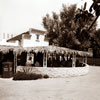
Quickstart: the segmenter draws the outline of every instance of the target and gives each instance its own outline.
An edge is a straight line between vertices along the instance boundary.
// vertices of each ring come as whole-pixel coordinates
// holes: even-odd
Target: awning
[[[64,54],[73,54],[81,56],[93,56],[93,54],[85,51],[80,51],[67,48],[54,46],[43,46],[31,47],[27,47],[13,46],[0,46],[0,52],[5,53],[6,53],[10,51],[16,52],[17,54],[21,54],[23,52],[29,52],[27,53],[32,52],[38,53],[39,52],[45,53],[43,52],[50,53]]]

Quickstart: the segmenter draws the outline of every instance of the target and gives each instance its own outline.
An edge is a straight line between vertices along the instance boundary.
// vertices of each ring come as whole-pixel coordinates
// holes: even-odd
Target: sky
[[[52,14],[53,11],[59,13],[60,9],[61,11],[62,5],[63,4],[69,5],[72,4],[77,4],[79,9],[80,7],[81,9],[81,6],[85,3],[83,2],[87,1],[87,9],[89,8],[92,3],[92,0],[0,0],[0,34],[5,33],[19,34],[29,30],[29,28],[34,28],[44,30],[42,23],[42,19],[48,12],[48,14]]]

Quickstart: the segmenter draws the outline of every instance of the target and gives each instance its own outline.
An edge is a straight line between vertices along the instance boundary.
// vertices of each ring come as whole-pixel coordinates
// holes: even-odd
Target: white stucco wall
[[[0,45],[4,45],[11,46],[18,46],[18,41],[12,42],[6,42],[6,39],[2,39],[2,41],[0,41]]]
[[[23,47],[28,47],[41,46],[48,46],[49,45],[48,41],[44,41],[44,35],[39,35],[39,41],[37,41],[37,39],[36,34],[30,34],[32,35],[30,39],[25,39],[24,37],[23,42]]]
[[[17,66],[17,70],[15,71],[19,72],[17,71],[23,72],[23,67],[25,71],[26,70],[27,73],[31,73],[44,74],[45,76],[45,74],[49,75],[49,77],[57,78],[61,78],[75,76],[85,75],[88,74],[89,70],[89,66],[88,65],[84,67],[74,67],[66,68],[68,67],[64,68],[60,67],[58,68],[52,67],[54,68],[50,67],[45,68],[43,67],[32,67],[26,66],[28,67],[22,66]]]

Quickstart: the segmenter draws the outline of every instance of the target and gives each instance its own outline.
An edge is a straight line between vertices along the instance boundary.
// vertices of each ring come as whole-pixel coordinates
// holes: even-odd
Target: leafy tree
[[[77,8],[75,4],[70,6],[63,5],[62,8],[62,9],[59,14],[57,14],[54,12],[53,12],[51,17],[48,13],[44,18],[43,16],[43,25],[47,32],[47,37],[49,40],[50,44],[58,45],[58,46],[70,48],[75,49],[79,49],[83,50],[88,49],[91,45],[91,38],[94,37],[94,32],[96,29],[96,24],[92,27],[90,31],[88,33],[88,29],[90,25],[93,21],[95,17],[86,10],[80,9]]]
[[[92,43],[91,48],[93,48],[94,53],[93,51],[94,57],[100,57],[100,29],[99,29],[95,31],[95,34],[93,38],[91,38],[91,45]]]

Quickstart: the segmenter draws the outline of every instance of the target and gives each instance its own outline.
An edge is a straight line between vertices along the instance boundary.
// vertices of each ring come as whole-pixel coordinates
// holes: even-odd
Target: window
[[[39,35],[37,33],[37,40],[39,40]]]
[[[40,42],[39,41],[39,34],[37,34],[36,37],[36,41]]]

